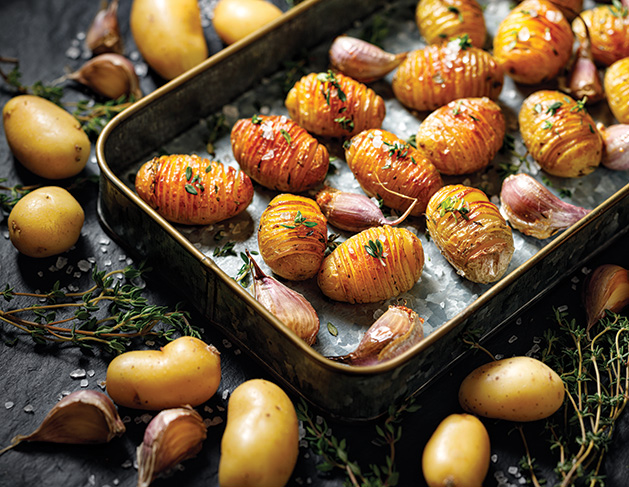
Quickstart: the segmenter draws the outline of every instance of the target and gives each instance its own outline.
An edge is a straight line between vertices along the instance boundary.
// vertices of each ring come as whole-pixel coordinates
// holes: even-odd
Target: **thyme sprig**
[[[0,206],[4,212],[10,212],[17,202],[24,196],[35,189],[36,189],[41,185],[32,185],[26,186],[19,184],[12,186],[8,186],[0,184],[0,191],[7,192],[9,194],[0,193]],[[4,183],[8,180],[5,178],[0,178],[0,183]]]
[[[17,94],[30,94],[42,97],[56,104],[61,106],[61,99],[63,95],[63,87],[47,85],[40,81],[35,82],[33,85],[23,85],[21,81],[22,74],[19,68],[19,60],[15,58],[0,57],[0,63],[6,63],[15,65],[7,74],[0,68],[0,77],[9,85],[14,88]]]
[[[290,229],[294,229],[302,225],[306,227],[311,228],[317,226],[317,222],[307,220],[307,218],[302,215],[301,211],[297,211],[296,215],[293,221],[293,224],[281,224],[281,226]]]
[[[317,80],[322,83],[322,92],[325,98],[328,105],[331,105],[331,98],[336,92],[336,95],[341,102],[345,102],[347,99],[346,95],[344,92],[333,71],[329,70],[326,72],[317,74]]]
[[[36,298],[40,303],[7,310],[0,310],[0,321],[13,326],[30,335],[36,343],[43,344],[48,342],[69,343],[86,348],[98,345],[114,353],[124,352],[133,338],[150,336],[170,340],[177,334],[200,337],[199,331],[188,322],[189,314],[178,309],[170,310],[165,306],[150,305],[142,293],[142,287],[134,284],[148,269],[129,267],[108,272],[94,268],[91,277],[93,284],[87,291],[69,292],[62,289],[58,280],[49,292],[43,293],[16,292],[8,283],[0,293],[5,301],[9,302],[16,298]],[[159,323],[165,325],[157,329]]]
[[[382,243],[378,238],[374,241],[370,239],[367,245],[363,245],[368,255],[379,260],[384,264],[385,255],[384,254],[384,248]]]

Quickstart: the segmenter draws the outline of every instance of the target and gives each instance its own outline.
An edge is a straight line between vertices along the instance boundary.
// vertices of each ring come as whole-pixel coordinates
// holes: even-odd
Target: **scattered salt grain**
[[[512,475],[516,475],[518,472],[518,467],[516,466],[510,466],[508,469],[508,473]]]
[[[492,456],[491,454],[490,460],[491,458],[491,462],[496,463],[498,459],[498,455],[497,454],[493,454]]]
[[[106,381],[102,380],[97,383],[100,388],[104,390],[106,387]]]
[[[236,349],[235,351],[234,349],[234,355],[239,355],[241,354],[241,350],[240,349]]]
[[[55,265],[57,269],[62,269],[67,265],[68,259],[65,257],[59,256],[56,261]]]
[[[513,335],[509,338],[508,343],[510,343],[510,344],[515,342],[518,338],[516,335]]]
[[[34,412],[34,408],[31,404],[27,404],[23,409],[24,412],[28,413],[32,413]]]
[[[206,405],[204,408],[204,411],[208,413],[213,413],[213,409],[210,407]]]
[[[230,393],[228,389],[227,389],[223,391],[222,395],[222,399],[225,400],[229,397],[229,393]]]
[[[232,345],[228,340],[224,339],[223,342],[223,346],[226,348],[231,348],[232,346]]]
[[[10,409],[14,407],[14,403],[9,401],[7,403],[6,401],[4,405],[6,409]]]
[[[122,418],[122,422],[126,424],[131,422],[131,417],[129,416],[125,416]]]
[[[93,474],[88,477],[88,485],[96,485],[96,480],[94,475]]]
[[[41,277],[39,278],[43,277],[44,273],[42,271],[38,271],[37,275],[39,276],[37,277]]]
[[[225,408],[221,406],[217,406],[217,410],[220,412],[224,412],[225,410]]]
[[[74,379],[78,379],[86,377],[86,373],[85,369],[80,368],[74,370],[70,373],[70,377]]]
[[[559,307],[556,309],[560,312],[564,312],[568,310],[568,306],[567,305],[563,305]]]
[[[587,267],[583,267],[581,270],[582,274],[587,275],[591,272],[591,271],[592,270]]]
[[[498,354],[495,356],[495,360],[500,360],[505,357],[503,356],[505,355],[499,354]]]
[[[95,371],[92,369],[91,369],[87,371],[87,376],[92,377],[95,375]]]
[[[120,480],[116,478],[116,480],[115,478],[112,482],[114,486],[116,486],[120,484]]]
[[[141,422],[147,424],[151,421],[152,417],[153,416],[147,413],[148,414],[143,414],[140,418]]]
[[[133,466],[133,464],[131,460],[125,460],[121,465],[122,468],[129,468]]]
[[[82,379],[80,383],[80,387],[84,388],[88,387],[89,383],[88,379]]]
[[[213,418],[208,418],[204,420],[204,424],[208,427],[210,427],[215,426],[224,422],[223,418],[219,416],[217,416]]]
[[[518,326],[522,324],[522,318],[518,318],[516,321],[516,325],[518,325]]]

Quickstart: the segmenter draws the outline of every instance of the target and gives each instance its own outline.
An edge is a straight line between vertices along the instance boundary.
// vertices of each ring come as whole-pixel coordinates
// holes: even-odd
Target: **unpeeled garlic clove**
[[[151,420],[145,432],[142,444],[137,449],[138,478],[137,487],[147,487],[161,474],[185,460],[193,457],[198,454],[207,435],[207,429],[201,416],[189,406],[164,410]]]
[[[509,222],[511,226],[524,234],[540,239],[548,238],[557,232],[568,227],[592,211],[565,202],[553,194],[544,186],[528,174],[520,173],[506,178],[503,183],[500,195],[501,205],[500,211]]]
[[[86,46],[96,55],[106,53],[110,53],[123,54],[123,43],[120,31],[117,14],[119,0],[112,0],[108,7],[104,1],[103,6],[94,18],[86,35]]]
[[[109,397],[99,391],[89,390],[82,390],[71,393],[63,398],[51,409],[38,428],[29,435],[19,435],[14,437],[10,446],[0,451],[0,454],[14,447],[23,441],[80,444],[90,444],[105,443],[125,432],[125,427],[118,414],[116,407]]]
[[[357,38],[345,35],[342,35],[335,38],[329,50],[329,57],[332,67],[352,78],[363,83],[374,81],[383,77],[397,67],[406,57],[408,53],[393,54],[385,51],[375,45]]]
[[[141,98],[142,94],[139,84],[139,80],[132,63],[125,57],[121,55],[112,53],[101,54],[89,60],[78,70],[69,74],[66,78],[76,81],[88,87],[98,94],[111,99],[117,99],[124,95],[130,95],[137,99]]]
[[[575,99],[585,99],[588,104],[594,103],[601,100],[604,96],[604,90],[598,70],[590,53],[589,48],[581,46],[578,50],[576,59],[569,75],[567,90]]]
[[[354,351],[342,356],[334,356],[326,357],[331,360],[351,365],[372,365],[389,360],[407,350],[424,338],[423,325],[423,319],[418,316],[416,312],[404,306],[390,306],[386,312],[381,316],[374,323],[367,331]]]
[[[320,321],[316,312],[308,300],[301,294],[289,288],[272,277],[267,276],[247,251],[248,256],[252,265],[254,297],[267,309],[309,345],[314,344],[320,327]]]
[[[589,276],[584,287],[583,299],[586,312],[588,329],[605,316],[605,310],[609,310],[615,313],[619,312],[629,304],[629,270],[617,265],[611,264],[603,264],[596,268]]]
[[[609,169],[622,171],[629,169],[629,124],[617,124],[606,127],[599,123],[597,127],[603,138],[604,142],[604,153],[602,161],[602,165]]]

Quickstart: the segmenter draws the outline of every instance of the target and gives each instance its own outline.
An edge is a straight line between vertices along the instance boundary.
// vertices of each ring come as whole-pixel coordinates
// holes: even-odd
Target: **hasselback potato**
[[[329,156],[327,148],[292,120],[284,116],[257,116],[238,120],[232,129],[231,136],[232,151],[242,170],[255,181],[272,190],[297,193],[312,189],[324,180],[329,166]]]
[[[573,35],[570,25],[559,8],[552,3],[545,0],[526,0],[517,6],[502,20],[494,37],[493,49],[495,58],[506,74],[519,83],[528,84],[538,84],[555,78],[570,59],[573,43]]]
[[[458,184],[443,187],[431,198],[426,211],[426,225],[431,237],[444,256],[457,271],[461,275],[471,281],[484,284],[496,281],[505,273],[514,251],[514,244],[511,230],[495,205],[491,203],[483,192],[475,188]]]
[[[390,132],[378,129],[371,129],[354,136],[346,147],[345,156],[348,166],[364,191],[368,196],[381,198],[385,206],[403,212],[410,206],[414,199],[418,200],[411,214],[417,216],[423,213],[430,198],[443,184],[440,174],[424,152],[416,149]]]
[[[416,135],[416,142],[418,147],[424,149],[432,162],[442,174],[457,175],[474,172],[485,168],[494,157],[503,144],[506,129],[504,116],[499,106],[487,97],[481,98],[464,98],[453,101],[431,113],[421,124]]]
[[[594,171],[601,161],[603,145],[602,138],[583,102],[577,102],[569,96],[558,91],[550,90],[541,90],[530,95],[524,100],[519,113],[519,124],[523,140],[530,154],[548,174],[561,177],[577,177],[586,175]]]
[[[623,124],[629,124],[629,56],[614,63],[606,70],[604,78],[604,86],[609,106],[616,119]]]
[[[366,129],[380,127],[385,116],[386,111],[383,99],[367,86],[345,75],[329,71],[325,73],[311,73],[303,77],[295,84],[286,97],[285,104],[292,119],[305,129],[314,134],[329,137],[347,137],[352,136]]]
[[[446,43],[428,46],[424,49],[412,51],[400,65],[394,75],[392,88],[396,98],[409,108],[421,111],[433,110],[455,99],[466,97],[479,97],[486,96],[493,99],[497,99],[502,89],[504,79],[502,70],[493,57],[487,51],[471,46],[466,35]]]
[[[629,9],[618,2],[612,5],[600,5],[581,12],[580,17],[573,20],[572,27],[577,39],[581,42],[589,36],[592,57],[600,65],[608,66],[621,59],[629,56]],[[583,25],[584,21],[588,29]]]
[[[155,157],[141,166],[135,178],[135,188],[139,196],[152,208],[170,222],[191,225],[205,225],[215,223],[233,217],[246,209],[253,199],[253,186],[249,177],[243,172],[214,161],[194,155],[167,155],[168,156]]]
[[[319,271],[317,281],[322,292],[333,300],[352,303],[367,303],[376,302],[391,298],[411,289],[421,276],[424,262],[423,248],[418,237],[407,229],[388,226],[370,228],[353,236],[344,242],[325,258]]]
[[[485,22],[482,9],[476,0],[420,0],[417,5],[415,13],[415,19],[421,34],[429,44],[441,43],[445,40],[467,34],[473,46],[482,48],[487,34]]]
[[[327,243],[327,221],[314,200],[305,197],[289,194],[280,194],[273,199],[261,215],[258,232],[258,245],[260,253],[264,261],[275,274],[290,280],[303,280],[313,277],[317,272],[324,257]]]

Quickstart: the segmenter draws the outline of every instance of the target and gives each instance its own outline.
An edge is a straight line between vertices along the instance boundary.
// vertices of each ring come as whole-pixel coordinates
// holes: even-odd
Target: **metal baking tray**
[[[626,228],[629,220],[629,187],[626,172],[613,172],[601,167],[585,178],[566,180],[544,177],[533,162],[521,168],[557,188],[570,189],[572,203],[594,209],[587,217],[552,239],[541,241],[513,232],[516,250],[506,275],[494,285],[477,285],[459,277],[424,234],[423,222],[418,217],[403,224],[421,237],[426,258],[422,279],[409,292],[382,303],[354,305],[331,302],[320,293],[314,280],[287,284],[308,297],[319,314],[322,326],[314,346],[309,347],[257,302],[233,277],[243,261],[237,256],[213,258],[213,250],[232,240],[236,251],[257,250],[256,230],[259,216],[275,193],[255,185],[255,199],[245,213],[225,222],[205,227],[187,227],[170,224],[140,200],[133,189],[133,177],[140,165],[158,153],[193,153],[208,157],[207,141],[211,120],[220,113],[229,124],[255,113],[286,114],[282,82],[298,60],[307,62],[306,72],[326,70],[328,47],[335,36],[346,32],[357,36],[366,29],[389,28],[382,45],[392,53],[424,47],[412,17],[416,1],[306,0],[255,34],[215,54],[205,62],[138,101],[106,126],[97,142],[97,157],[101,172],[98,211],[103,226],[134,255],[146,260],[236,345],[257,359],[278,381],[329,414],[348,420],[367,420],[383,414],[390,404],[421,390],[467,351],[459,336],[469,329],[487,337]],[[343,365],[325,358],[353,351],[365,330],[393,303],[404,303],[425,319],[425,339],[407,352],[383,364],[360,367]],[[371,85],[385,100],[387,112],[383,128],[403,138],[413,135],[426,114],[408,111],[393,98],[388,77]],[[523,98],[539,87],[521,88],[505,77],[505,85],[499,101],[520,152],[524,151],[517,129],[517,110]],[[458,182],[482,188],[496,202],[500,186],[499,163],[512,161],[512,154],[500,153],[486,172],[457,178],[445,178],[446,183]],[[328,181],[342,190],[360,192],[359,187],[342,159],[335,159]],[[487,3],[485,13],[490,37],[508,7],[506,1]],[[227,134],[215,141],[216,160],[236,167]],[[603,102],[591,112],[598,121],[610,123],[610,113]],[[339,331],[336,336],[328,331],[328,321]],[[341,240],[350,236],[330,227],[330,233],[341,233]],[[339,146],[330,148],[333,154],[342,153]],[[256,260],[270,274],[260,257]]]

